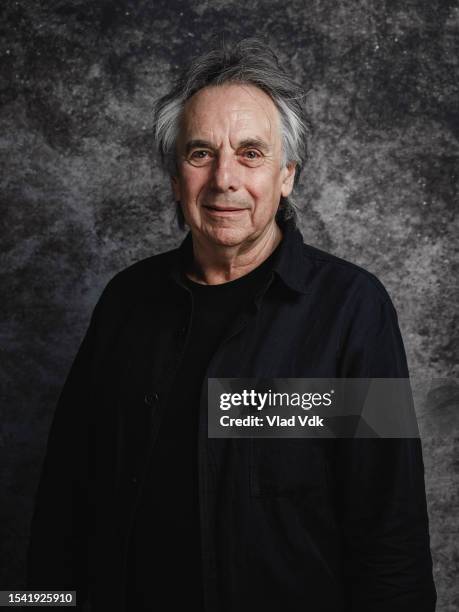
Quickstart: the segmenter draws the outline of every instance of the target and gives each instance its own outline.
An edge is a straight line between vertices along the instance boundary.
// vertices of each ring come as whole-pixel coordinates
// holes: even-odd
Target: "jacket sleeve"
[[[35,500],[35,507],[31,524],[26,573],[27,587],[31,589],[46,589],[76,590],[78,610],[87,596],[88,584],[87,560],[88,556],[88,435],[92,388],[91,363],[95,338],[95,331],[98,306],[95,307],[88,329],[73,363],[60,395],[48,437],[47,447]]]
[[[344,569],[348,598],[348,609],[353,612],[394,612],[412,610],[419,612],[434,612],[436,603],[436,589],[433,581],[421,440],[417,438],[382,439],[376,438],[358,439],[335,440],[335,478],[344,549]],[[354,378],[409,378],[406,357],[395,310],[389,297],[382,286],[376,288],[369,284],[351,303],[343,329],[340,362],[340,376]]]

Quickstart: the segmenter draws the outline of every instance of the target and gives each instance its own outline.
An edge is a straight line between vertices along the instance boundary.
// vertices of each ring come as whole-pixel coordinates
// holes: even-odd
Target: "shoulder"
[[[153,297],[157,293],[178,255],[179,248],[175,248],[137,261],[115,274],[106,284],[98,301],[96,308],[102,310],[118,307],[122,308],[135,303],[140,299],[147,297]]]
[[[329,295],[333,295],[342,302],[351,303],[355,305],[359,302],[367,303],[369,307],[373,304],[378,303],[395,310],[393,303],[388,291],[381,280],[373,273],[359,265],[313,246],[303,243],[303,255],[305,259],[305,268],[307,272],[307,283],[313,290],[315,286],[319,286]]]
[[[377,276],[360,266],[311,246],[305,245],[304,252],[312,288],[320,288],[321,303],[316,305],[317,310],[325,313],[327,324],[331,329],[336,322],[337,336],[337,370],[341,377],[409,377],[403,342],[398,324],[398,317],[389,293]]]

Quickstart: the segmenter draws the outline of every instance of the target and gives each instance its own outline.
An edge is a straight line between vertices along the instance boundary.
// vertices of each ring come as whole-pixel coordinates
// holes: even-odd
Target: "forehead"
[[[263,91],[257,87],[249,84],[226,84],[219,86],[210,86],[202,89],[192,96],[186,103],[181,117],[179,133],[179,143],[194,137],[220,140],[226,136],[239,138],[254,137],[262,138],[273,145],[280,139],[280,119],[278,111],[272,99]]]

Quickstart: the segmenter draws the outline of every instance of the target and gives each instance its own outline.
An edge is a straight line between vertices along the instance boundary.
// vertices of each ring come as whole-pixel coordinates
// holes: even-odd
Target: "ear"
[[[170,177],[171,183],[171,185],[174,196],[175,201],[180,201],[181,199],[181,193],[180,184],[177,176],[172,176]]]
[[[296,162],[289,162],[282,171],[284,176],[282,181],[281,190],[281,195],[284,197],[288,197],[292,191],[294,182],[295,172],[297,164]]]

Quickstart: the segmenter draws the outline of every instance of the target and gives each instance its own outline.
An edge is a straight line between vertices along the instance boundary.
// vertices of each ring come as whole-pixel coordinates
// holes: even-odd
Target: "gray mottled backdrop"
[[[161,175],[151,153],[151,106],[190,55],[207,49],[212,35],[224,31],[237,36],[258,35],[276,48],[285,67],[310,88],[308,106],[315,128],[311,144],[311,159],[296,193],[305,241],[366,267],[382,280],[395,302],[412,374],[444,380],[437,385],[421,423],[436,581],[441,612],[457,610],[459,597],[453,581],[458,569],[458,481],[457,356],[457,219],[459,103],[458,88],[458,4],[447,0],[281,0],[209,1],[145,0],[136,2],[4,0],[1,5],[1,116],[0,120],[2,257],[2,399],[0,430],[1,467],[0,498],[2,569],[1,588],[21,586],[32,505],[47,435],[57,397],[87,324],[93,307],[106,281],[117,271],[136,260],[176,246],[184,236],[176,229],[167,179]]]

